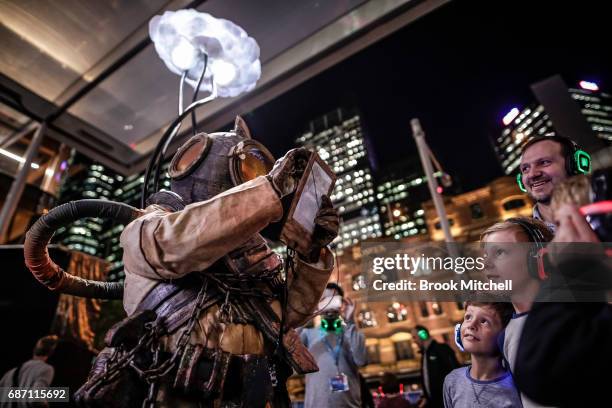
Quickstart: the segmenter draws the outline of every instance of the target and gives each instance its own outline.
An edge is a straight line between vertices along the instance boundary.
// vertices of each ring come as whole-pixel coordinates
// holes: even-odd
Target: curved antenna
[[[213,80],[212,82],[212,90],[210,95],[191,104],[172,122],[160,139],[152,156],[149,162],[145,176],[141,199],[141,208],[144,208],[146,204],[146,199],[148,195],[148,190],[147,185],[151,175],[152,170],[157,159],[162,151],[165,153],[169,143],[176,134],[175,129],[192,111],[215,99],[217,96],[217,89]]]
[[[217,95],[217,90],[213,80],[211,94],[208,96],[190,104],[185,111],[191,113],[195,112],[195,108],[199,107],[206,103],[216,99]],[[177,134],[180,127],[181,122],[179,122],[176,130],[172,132],[172,133],[163,146],[162,152],[162,156],[165,154],[170,144],[174,138]]]
[[[204,52],[204,66],[196,87],[193,94],[192,103],[196,101],[200,90],[200,87],[206,72],[208,63],[208,55]],[[192,113],[192,132],[195,137],[197,130],[197,124],[196,113],[194,110]],[[211,86],[214,86],[214,80],[211,84]]]
[[[142,195],[141,202],[141,208],[144,208],[146,199],[148,196],[148,182],[150,177],[152,171],[156,175],[154,183],[154,187],[156,185],[155,181],[157,181],[158,177],[158,170],[161,165],[161,162],[157,160],[158,153],[156,148],[155,154],[151,158],[147,167],[147,170],[145,174],[144,182],[141,195]],[[183,94],[185,79],[186,81],[187,71],[184,71],[181,76],[179,85],[178,104],[178,113],[180,116],[183,112]],[[180,122],[176,130],[178,132],[181,126]]]

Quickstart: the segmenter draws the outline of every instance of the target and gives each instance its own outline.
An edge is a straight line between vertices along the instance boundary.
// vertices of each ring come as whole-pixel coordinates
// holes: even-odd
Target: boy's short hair
[[[468,306],[483,307],[488,307],[492,308],[496,312],[499,317],[503,327],[507,326],[513,316],[514,310],[512,303],[508,302],[485,302],[465,301],[465,310]]]
[[[389,372],[385,372],[381,380],[381,386],[383,393],[388,394],[392,394],[400,392],[400,387],[398,378],[394,374]]]
[[[514,222],[508,220],[500,222],[494,224],[481,233],[480,241],[482,241],[489,235],[494,233],[511,229],[522,232],[527,238],[529,242],[531,239],[522,226],[515,222]],[[536,219],[529,217],[514,217],[514,219],[524,224],[528,225],[532,228],[538,230],[543,238],[544,242],[551,242],[554,236],[545,223]]]
[[[52,354],[56,347],[58,342],[58,336],[54,335],[50,335],[42,337],[38,340],[33,350],[33,356],[44,356],[48,357]]]

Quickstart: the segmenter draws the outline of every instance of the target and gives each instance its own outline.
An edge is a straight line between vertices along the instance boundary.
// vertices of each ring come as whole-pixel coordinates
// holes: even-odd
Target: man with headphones
[[[516,382],[523,393],[539,403],[567,407],[593,407],[608,406],[610,399],[610,377],[609,372],[612,360],[612,304],[605,301],[583,302],[542,302],[534,304],[524,325],[517,356],[518,363],[514,373]],[[560,184],[553,195],[552,205],[558,228],[547,255],[551,265],[551,277],[559,276],[567,283],[579,277],[578,288],[584,289],[586,285],[602,291],[612,288],[612,258],[597,252],[610,246],[610,213],[612,168],[594,173],[590,180],[585,177],[574,177]],[[599,240],[609,243],[602,248]],[[589,296],[593,300],[595,293],[591,292]]]
[[[358,367],[365,365],[367,357],[364,334],[358,330],[354,320],[355,308],[355,303],[345,295],[342,289],[337,283],[328,283],[318,306],[318,312],[321,317],[320,327],[302,329],[300,336],[301,340],[315,359],[319,370],[305,376],[305,408],[361,408],[361,388]]]
[[[517,178],[519,188],[530,196],[536,203],[533,209],[533,217],[544,222],[554,233],[555,227],[552,210],[550,204],[554,187],[569,177],[574,175],[590,173],[591,167],[591,159],[589,155],[570,139],[557,135],[535,136],[523,146]]]
[[[417,342],[421,350],[421,376],[423,385],[425,405],[427,408],[444,406],[443,395],[443,386],[445,377],[453,370],[460,366],[453,351],[446,343],[439,343],[431,337],[428,329],[421,325],[417,325],[412,331],[413,336]]]

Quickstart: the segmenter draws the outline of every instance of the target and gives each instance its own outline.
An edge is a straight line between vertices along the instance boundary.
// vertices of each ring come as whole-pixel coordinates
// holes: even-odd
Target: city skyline
[[[356,105],[362,113],[364,132],[371,139],[377,163],[398,163],[409,157],[417,157],[408,121],[415,116],[420,119],[431,148],[461,191],[468,191],[480,187],[504,174],[495,154],[491,139],[499,136],[503,128],[502,118],[513,106],[527,106],[534,98],[529,85],[559,73],[570,87],[576,87],[580,79],[598,83],[603,91],[610,91],[612,60],[600,50],[604,36],[599,35],[602,28],[584,20],[576,21],[571,10],[560,9],[555,21],[567,24],[543,24],[550,19],[546,11],[533,6],[528,13],[521,13],[520,7],[497,10],[494,5],[477,2],[450,3],[255,110],[245,115],[254,136],[268,146],[275,155],[281,155],[290,148],[295,137],[309,120],[342,105]],[[529,36],[519,35],[526,33],[515,26],[517,20],[529,27]]]
[[[500,163],[506,175],[513,175],[517,173],[520,160],[520,146],[530,138],[554,134],[565,135],[564,131],[559,131],[555,126],[554,121],[550,118],[545,106],[536,102],[535,97],[532,103],[522,108],[514,107],[503,117],[504,129],[493,141]],[[603,141],[602,146],[609,146],[612,141],[612,98],[609,94],[599,91],[596,83],[581,83],[582,87],[578,89],[571,87],[567,88],[568,97],[574,101],[574,111],[572,116],[578,122],[583,121],[590,133],[586,141],[596,145],[599,141]],[[590,150],[591,156],[600,149]],[[573,140],[580,145],[580,140]],[[567,114],[563,116],[569,117],[571,115]]]

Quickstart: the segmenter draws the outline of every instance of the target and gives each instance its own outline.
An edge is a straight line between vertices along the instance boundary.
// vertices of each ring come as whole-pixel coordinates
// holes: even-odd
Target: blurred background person
[[[412,406],[403,396],[400,389],[400,384],[397,377],[393,373],[387,372],[383,375],[381,382],[381,386],[384,397],[377,408],[409,408]]]
[[[426,407],[443,407],[443,386],[445,377],[453,370],[460,366],[453,350],[446,344],[437,342],[431,337],[428,329],[418,324],[413,331],[413,336],[416,340],[421,350],[421,376],[423,384],[424,398]]]
[[[27,389],[49,387],[54,378],[54,368],[46,362],[54,351],[58,343],[58,337],[54,335],[49,335],[39,339],[36,344],[33,350],[33,354],[31,359],[8,371],[0,380],[0,387],[15,387]],[[0,408],[7,408],[33,406],[48,406],[43,402],[33,404],[22,402],[17,403],[13,402],[0,402]]]
[[[354,320],[355,304],[352,300],[344,296],[343,290],[336,283],[329,283],[319,304],[319,310],[321,314],[321,322],[319,326],[302,330],[300,334],[302,341],[316,360],[320,371],[305,375],[305,399],[304,403],[306,408],[332,408],[341,407],[360,408],[362,403],[361,388],[358,368],[366,364],[366,358],[365,335],[358,330]]]
[[[360,382],[361,390],[361,402],[362,400],[361,407],[364,408],[376,408],[372,394],[372,393],[367,384],[365,377],[360,373],[358,373]]]

